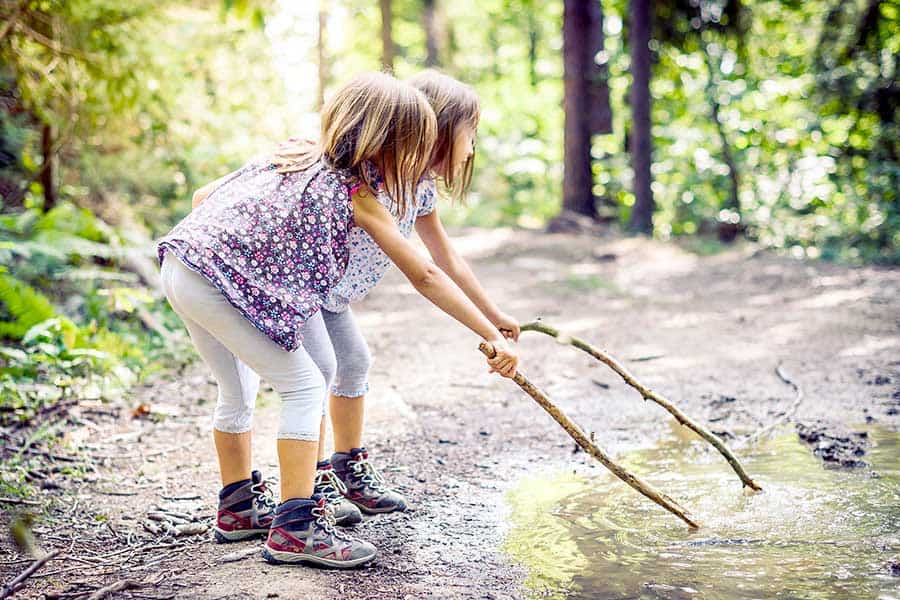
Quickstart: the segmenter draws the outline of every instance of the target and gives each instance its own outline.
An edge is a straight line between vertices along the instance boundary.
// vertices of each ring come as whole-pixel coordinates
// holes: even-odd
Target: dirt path
[[[217,483],[213,449],[208,431],[214,390],[201,364],[172,379],[140,390],[109,412],[84,410],[68,438],[84,443],[98,460],[96,471],[75,482],[60,474],[40,496],[51,507],[34,531],[44,548],[60,548],[81,560],[51,561],[21,594],[22,598],[88,590],[126,578],[149,585],[117,597],[170,598],[520,598],[523,573],[498,550],[505,531],[503,492],[522,476],[538,467],[588,463],[562,431],[510,382],[488,375],[474,337],[428,304],[395,272],[356,310],[375,357],[366,439],[386,477],[412,500],[410,512],[365,520],[355,531],[378,546],[382,554],[373,567],[351,573],[270,566],[257,557],[221,564],[221,557],[254,544],[213,545],[205,535],[177,539],[178,545],[146,533],[140,523],[157,505],[202,520],[212,518]],[[739,435],[769,423],[791,404],[793,393],[774,372],[780,362],[806,394],[795,420],[830,432],[869,421],[896,430],[900,427],[900,271],[792,261],[745,247],[703,258],[671,245],[636,239],[604,239],[499,230],[470,230],[457,235],[457,243],[503,308],[525,321],[535,316],[608,349],[639,377],[716,431]],[[668,430],[668,418],[657,406],[643,402],[611,372],[573,350],[535,333],[523,335],[521,369],[613,454],[648,445]],[[277,474],[273,441],[278,411],[277,398],[263,396],[256,418],[256,463],[268,474]],[[131,410],[142,401],[166,405],[179,414],[162,419],[131,419]],[[4,539],[0,579],[7,581],[27,564]]]

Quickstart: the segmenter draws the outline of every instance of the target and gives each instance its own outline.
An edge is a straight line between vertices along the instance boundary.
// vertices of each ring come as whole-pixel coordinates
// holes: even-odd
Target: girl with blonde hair
[[[334,502],[315,489],[326,377],[304,346],[308,339],[327,336],[321,310],[348,269],[353,231],[364,230],[421,294],[494,346],[498,355],[487,363],[503,376],[512,377],[518,360],[498,329],[443,271],[420,256],[400,231],[391,210],[375,198],[387,196],[395,213],[409,214],[415,187],[429,168],[429,158],[421,149],[433,147],[437,137],[435,115],[422,93],[386,74],[361,75],[340,89],[322,110],[320,143],[291,143],[272,158],[256,160],[197,192],[194,210],[158,243],[165,294],[218,383],[219,393],[212,424],[222,481],[215,533],[220,542],[267,534],[264,554],[270,562],[311,563],[342,568],[359,566],[376,558],[375,547],[334,528]],[[264,377],[282,397],[282,408],[278,438],[281,502],[277,504],[259,471],[251,470],[250,437],[255,375]]]
[[[326,373],[335,374],[330,397],[330,408],[335,453],[326,459],[324,441],[321,445],[316,481],[318,490],[333,501],[339,524],[350,525],[362,519],[360,512],[374,514],[406,509],[406,500],[388,485],[362,443],[365,395],[369,388],[367,376],[372,358],[365,340],[355,322],[350,304],[363,298],[378,282],[392,263],[365,229],[355,229],[351,234],[349,263],[344,276],[330,292],[322,309],[327,337],[311,339],[305,345]],[[438,269],[456,284],[487,320],[507,338],[517,340],[521,328],[516,319],[501,311],[489,297],[466,262],[454,249],[440,221],[436,207],[436,179],[440,179],[454,198],[461,199],[469,187],[474,159],[474,140],[480,114],[479,100],[473,89],[453,78],[433,70],[427,70],[407,81],[424,94],[436,114],[437,134],[434,143],[420,148],[420,156],[427,161],[427,167],[409,203],[408,212],[392,210],[402,235],[409,236],[414,226]],[[377,199],[388,210],[392,209],[390,194],[379,194]]]

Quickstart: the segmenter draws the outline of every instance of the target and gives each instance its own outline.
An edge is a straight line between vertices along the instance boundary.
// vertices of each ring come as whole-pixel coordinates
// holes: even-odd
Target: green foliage
[[[90,212],[65,202],[47,213],[36,209],[0,216],[0,259],[4,265],[0,274],[0,336],[6,345],[0,348],[0,425],[27,423],[45,408],[66,398],[115,399],[160,361],[183,360],[183,336],[174,344],[147,330],[137,315],[141,309],[175,330],[177,321],[164,304],[139,285],[136,278],[122,275],[116,262],[125,245],[118,233]]]
[[[0,272],[0,337],[19,340],[26,336],[30,329],[40,323],[53,318],[56,312],[49,300],[43,295],[21,281],[5,273]]]
[[[17,385],[45,385],[68,369],[91,368],[74,377],[86,386],[122,367],[135,376],[157,369],[158,359],[178,351],[142,324],[143,311],[178,331],[177,318],[121,266],[132,241],[163,232],[189,209],[190,192],[293,133],[303,133],[317,121],[316,54],[318,15],[314,3],[269,3],[257,0],[171,2],[92,0],[0,1],[0,14],[11,15],[22,7],[0,44],[0,266],[0,334],[10,343],[2,352],[3,398],[18,398]],[[655,3],[653,105],[655,232],[659,238],[685,238],[698,253],[718,250],[703,237],[722,223],[738,223],[746,236],[797,255],[852,261],[900,262],[897,65],[900,10],[888,2],[673,0]],[[562,3],[529,0],[437,1],[442,69],[474,86],[483,101],[474,186],[468,205],[441,210],[449,224],[541,226],[559,210],[563,160]],[[627,139],[630,125],[629,94],[628,1],[603,1],[605,52],[596,58],[608,65],[614,133],[594,138],[594,191],[606,215],[627,222],[634,199]],[[331,90],[360,70],[380,68],[379,3],[363,0],[327,2],[326,64]],[[406,78],[424,67],[426,54],[421,1],[393,0],[396,75]],[[44,211],[40,175],[45,165],[40,132],[51,127],[58,205]],[[738,203],[731,198],[732,168],[736,168]],[[570,282],[574,286],[604,285],[590,279]]]

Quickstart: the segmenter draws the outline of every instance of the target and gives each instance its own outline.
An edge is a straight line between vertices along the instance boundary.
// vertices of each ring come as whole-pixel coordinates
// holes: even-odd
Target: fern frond
[[[56,316],[56,311],[48,298],[25,283],[6,273],[0,273],[0,308],[5,314],[3,319],[0,323],[0,337],[20,340],[28,331],[33,326]]]

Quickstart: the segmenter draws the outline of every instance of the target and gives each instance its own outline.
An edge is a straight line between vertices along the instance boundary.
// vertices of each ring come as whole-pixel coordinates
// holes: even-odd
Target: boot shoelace
[[[325,496],[328,504],[335,505],[339,503],[343,495],[347,490],[344,484],[332,469],[317,470],[314,486],[317,490]]]
[[[356,477],[359,477],[363,483],[367,485],[375,491],[379,493],[386,493],[388,490],[386,483],[382,475],[377,471],[372,463],[365,457],[360,456],[358,459],[348,461],[348,465],[351,469]]]
[[[355,538],[343,531],[336,528],[335,523],[334,508],[332,504],[325,502],[323,504],[312,508],[311,513],[317,517],[316,523],[320,525],[327,535],[329,534],[336,538],[346,541],[355,541]]]
[[[273,481],[269,479],[264,479],[258,483],[251,485],[250,489],[256,498],[257,504],[265,507],[270,510],[275,510],[277,504],[272,491],[272,485]]]

